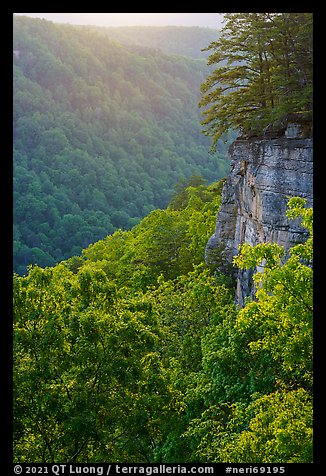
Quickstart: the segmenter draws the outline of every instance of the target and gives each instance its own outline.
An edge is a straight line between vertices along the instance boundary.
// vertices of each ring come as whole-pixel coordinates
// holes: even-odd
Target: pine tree
[[[267,125],[277,122],[291,113],[312,111],[312,13],[231,13],[224,16],[226,22],[219,39],[209,45],[208,50],[213,50],[207,64],[218,66],[202,85],[202,97],[199,105],[204,108],[203,117],[204,133],[213,137],[213,148],[221,135],[231,129],[238,129],[243,133],[260,134]]]

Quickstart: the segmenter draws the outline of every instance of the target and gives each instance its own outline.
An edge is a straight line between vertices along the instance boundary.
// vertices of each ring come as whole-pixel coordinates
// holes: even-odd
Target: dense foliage
[[[19,463],[43,462],[220,463],[312,463],[312,421],[313,213],[302,198],[292,197],[288,203],[287,218],[302,222],[309,238],[286,251],[275,243],[243,244],[232,264],[242,269],[253,269],[256,296],[239,309],[235,304],[231,279],[204,262],[204,252],[208,237],[212,234],[221,200],[222,180],[206,186],[206,181],[224,171],[223,161],[207,157],[205,138],[199,139],[193,102],[203,69],[200,61],[170,56],[138,46],[124,47],[107,39],[105,32],[90,28],[76,28],[18,17],[14,23],[15,244],[17,270],[21,272],[27,262],[41,262],[45,267],[29,266],[27,276],[14,275],[14,459]],[[206,104],[215,103],[206,112],[206,123],[215,139],[231,127],[255,132],[281,115],[309,109],[311,89],[310,53],[311,47],[311,14],[257,14],[226,14],[226,32],[210,47],[216,50],[210,61],[219,65],[204,87]],[[225,151],[218,145],[219,159]]]
[[[130,229],[152,210],[167,205],[177,182],[196,174],[211,182],[225,176],[227,172],[226,146],[221,142],[216,156],[208,155],[207,139],[201,134],[198,107],[199,87],[208,71],[206,61],[166,54],[157,50],[122,46],[95,28],[81,28],[18,16],[14,20],[14,270],[24,275],[27,264],[36,263],[42,266],[52,266],[57,262],[80,253],[82,249],[120,228]]]
[[[212,52],[209,58],[209,64],[217,66],[213,73],[208,77],[202,87],[203,122],[207,135],[213,136],[213,146],[220,136],[231,128],[239,129],[246,134],[261,134],[266,127],[278,127],[290,114],[305,113],[306,120],[311,119],[312,101],[313,47],[312,20],[312,13],[225,13],[225,23],[220,38],[207,48]]]
[[[312,371],[311,367],[312,307],[312,210],[304,208],[304,200],[295,198],[289,202],[289,218],[300,218],[311,234],[306,243],[293,246],[288,261],[283,261],[284,250],[274,244],[262,244],[252,248],[245,245],[235,262],[239,267],[253,267],[264,262],[265,268],[254,276],[257,287],[256,299],[239,311],[233,304],[233,292],[222,275],[215,275],[203,262],[205,244],[214,227],[215,215],[220,203],[222,183],[209,186],[200,185],[181,188],[167,209],[153,211],[131,230],[118,232],[84,250],[82,256],[75,256],[51,268],[30,267],[27,277],[14,276],[14,389],[15,395],[14,450],[16,462],[196,462],[312,462]]]

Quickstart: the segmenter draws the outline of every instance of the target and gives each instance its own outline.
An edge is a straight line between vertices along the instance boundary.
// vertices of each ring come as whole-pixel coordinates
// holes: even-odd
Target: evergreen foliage
[[[209,45],[208,50],[212,51],[208,64],[218,66],[202,85],[202,96],[200,104],[203,108],[203,123],[206,133],[213,138],[213,148],[220,136],[230,129],[240,130],[243,134],[260,135],[267,126],[277,125],[285,121],[288,115],[296,113],[305,113],[311,120],[312,102],[312,52],[313,48],[312,21],[312,13],[225,13],[225,23],[220,38]]]

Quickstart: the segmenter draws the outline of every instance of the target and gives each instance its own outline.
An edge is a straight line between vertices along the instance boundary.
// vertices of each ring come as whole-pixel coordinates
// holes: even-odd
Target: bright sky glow
[[[158,26],[170,25],[181,26],[201,26],[215,28],[221,28],[222,14],[218,13],[14,13],[14,15],[25,15],[33,17],[42,18],[58,23],[67,23],[83,25],[114,26],[149,25]]]

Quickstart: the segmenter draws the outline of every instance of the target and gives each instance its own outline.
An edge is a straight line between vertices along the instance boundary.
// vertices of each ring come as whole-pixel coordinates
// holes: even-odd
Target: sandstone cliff
[[[222,203],[217,219],[215,232],[208,242],[206,249],[206,260],[211,263],[218,258],[215,265],[223,271],[230,272],[233,255],[238,254],[238,246],[244,242],[254,245],[263,242],[275,242],[283,246],[287,249],[297,242],[305,239],[305,232],[300,223],[288,220],[285,215],[288,199],[293,196],[306,197],[308,205],[312,206],[313,190],[313,149],[311,133],[310,129],[298,123],[293,123],[288,125],[277,137],[237,139],[230,148],[231,170],[223,188]],[[233,269],[237,284],[236,301],[242,307],[245,297],[252,294],[252,279],[253,270],[241,271]]]

